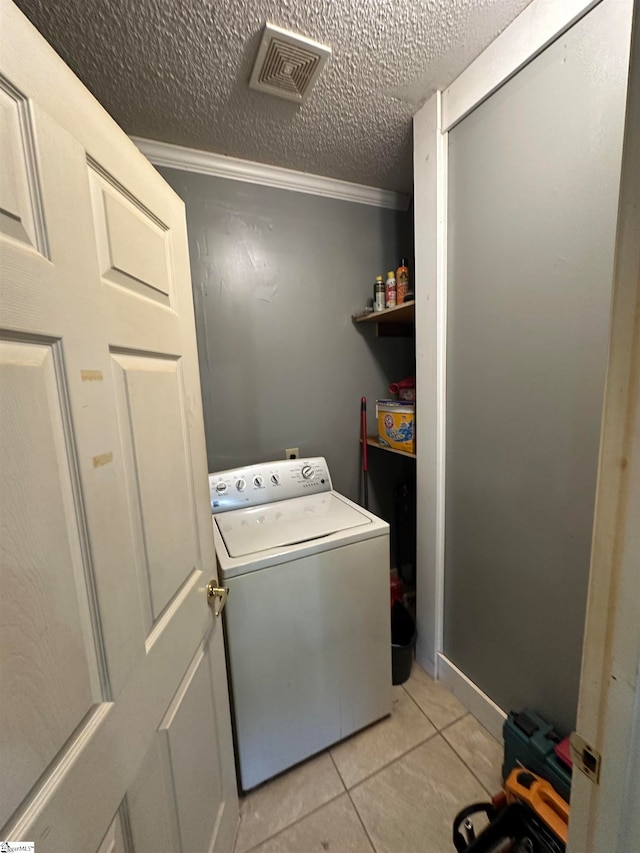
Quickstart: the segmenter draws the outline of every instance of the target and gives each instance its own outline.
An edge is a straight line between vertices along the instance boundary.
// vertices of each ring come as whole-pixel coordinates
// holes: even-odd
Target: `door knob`
[[[207,595],[208,603],[214,610],[215,616],[219,617],[225,606],[228,595],[228,588],[220,587],[216,585],[217,581],[210,581],[207,587]]]

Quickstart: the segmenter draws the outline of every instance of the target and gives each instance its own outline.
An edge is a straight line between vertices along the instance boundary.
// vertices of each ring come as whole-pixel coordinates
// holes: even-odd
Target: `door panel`
[[[123,823],[121,815],[121,810],[116,815],[99,847],[97,853],[128,853],[128,849],[125,843],[125,837],[123,827]]]
[[[133,499],[138,503],[152,621],[156,620],[187,577],[201,562],[196,532],[193,490],[189,472],[185,426],[181,416],[182,382],[180,361],[170,357],[115,353],[113,357],[116,383],[119,388],[117,404],[125,441],[130,446],[130,470],[128,478],[134,489]],[[173,485],[169,493],[166,488],[167,481]]]
[[[204,849],[220,819],[220,805],[223,801],[221,779],[216,769],[221,764],[216,739],[208,735],[217,729],[213,701],[213,688],[209,657],[209,646],[199,649],[160,727],[167,733],[169,755],[183,852]]]
[[[106,280],[165,305],[170,306],[170,266],[168,262],[167,227],[155,218],[137,199],[130,199],[113,180],[108,181],[91,168],[90,175],[97,243],[101,273]]]
[[[0,231],[44,254],[46,245],[39,185],[35,165],[32,126],[26,101],[21,95],[5,78],[0,75],[0,150],[2,154],[0,161]]]
[[[169,782],[171,778],[171,771],[166,730],[157,733],[151,744],[138,773],[127,795],[128,811],[132,837],[135,853],[156,853],[163,850],[180,851],[180,840],[175,809],[175,802]]]
[[[224,766],[224,757],[220,754],[218,744],[226,740],[222,735],[211,737],[219,728],[215,706],[215,682],[212,664],[213,648],[204,643],[197,651],[178,689],[165,712],[136,778],[127,795],[129,821],[136,853],[155,853],[166,850],[182,853],[206,849],[207,840],[216,834],[217,827],[224,818],[223,799],[223,775],[214,769]]]
[[[1,567],[0,626],[3,632],[0,680],[11,701],[3,701],[0,837],[35,840],[37,851],[131,850],[133,837],[150,850],[160,828],[169,843],[154,849],[174,850],[178,823],[185,853],[231,849],[238,813],[221,624],[208,609],[205,584],[216,575],[184,211],[182,203],[10,1],[0,0],[0,124],[9,155],[0,166],[0,368],[2,372]],[[144,811],[157,787],[164,791],[162,817],[151,826]]]
[[[0,774],[0,822],[4,822],[26,795],[91,708],[100,699],[96,657],[92,637],[81,540],[71,479],[77,461],[68,454],[74,443],[60,403],[67,396],[58,383],[60,356],[58,344],[21,340],[0,341],[0,468],[3,472],[2,509],[2,593],[7,613],[0,626],[0,646],[3,656],[3,692],[12,699],[0,704],[0,747],[4,762],[18,765],[17,772]],[[42,470],[55,469],[55,476],[42,478]]]

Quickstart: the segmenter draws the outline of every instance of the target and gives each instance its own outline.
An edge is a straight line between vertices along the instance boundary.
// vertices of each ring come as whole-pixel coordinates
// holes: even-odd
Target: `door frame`
[[[594,784],[585,774],[573,771],[569,851],[607,850],[616,853],[640,849],[640,813],[637,806],[640,787],[640,538],[640,336],[640,150],[640,4],[635,1],[614,267],[609,353],[600,446],[598,476],[577,724],[577,732],[601,753],[600,784]]]
[[[442,679],[474,714],[500,740],[505,713],[443,655],[446,415],[447,235],[448,132],[466,116],[603,0],[567,0],[560,4],[534,0],[445,91],[436,91],[414,118],[414,167],[416,242],[416,367],[418,383],[417,502],[421,523],[418,527],[417,555],[418,662],[433,676]],[[616,256],[610,359],[602,437],[579,718],[580,733],[607,751],[626,757],[619,767],[609,766],[609,777],[598,787],[577,771],[572,801],[573,819],[569,850],[589,850],[594,848],[599,816],[613,813],[621,820],[624,804],[640,786],[640,749],[631,749],[632,735],[640,733],[640,681],[626,686],[635,693],[634,713],[626,714],[623,731],[610,723],[617,708],[612,689],[614,640],[627,643],[627,653],[638,664],[639,633],[629,630],[630,613],[638,606],[637,583],[620,553],[612,569],[611,531],[622,522],[633,500],[619,501],[623,483],[638,503],[637,465],[640,452],[640,411],[632,421],[630,378],[640,370],[638,304],[640,300],[639,261],[635,240],[640,226],[640,210],[632,208],[640,189],[640,5],[636,0],[633,11],[636,40],[632,47]],[[618,462],[624,455],[629,464],[636,459],[636,480],[632,485]],[[638,827],[608,820],[608,831],[639,832]],[[617,543],[629,556],[633,535],[627,525],[626,538]],[[625,600],[630,603],[626,611],[614,607]],[[612,843],[605,849],[632,849]]]
[[[416,406],[421,428],[417,437],[418,502],[421,521],[418,531],[418,634],[417,657],[422,666],[434,677],[457,669],[443,657],[445,473],[446,441],[447,210],[448,170],[448,137],[449,131],[603,0],[566,0],[562,3],[550,3],[546,0],[532,0],[531,4],[504,30],[446,90],[435,92],[414,117],[414,169],[416,238],[415,257],[416,283],[419,293],[416,308],[416,368],[420,390]]]

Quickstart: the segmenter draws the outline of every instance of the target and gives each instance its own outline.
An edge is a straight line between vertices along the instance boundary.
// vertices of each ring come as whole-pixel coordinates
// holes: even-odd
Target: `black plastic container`
[[[453,830],[453,842],[457,853],[490,853],[497,850],[508,849],[534,850],[538,853],[564,853],[565,845],[544,823],[539,816],[524,804],[517,802],[508,805],[498,812],[491,803],[476,803],[462,810],[454,819]],[[465,818],[484,813],[490,820],[489,824],[474,841],[466,841],[462,832],[462,825]],[[515,846],[501,846],[501,842],[506,843],[508,839],[513,839]],[[529,838],[529,843],[525,847],[524,840]]]
[[[395,601],[392,606],[391,613],[392,669],[392,685],[399,685],[405,682],[410,676],[416,637],[416,628],[414,620],[402,603]]]

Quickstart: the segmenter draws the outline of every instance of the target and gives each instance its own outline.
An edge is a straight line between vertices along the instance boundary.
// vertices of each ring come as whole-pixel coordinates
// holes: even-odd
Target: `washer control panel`
[[[303,496],[312,492],[323,492],[333,490],[326,461],[323,457],[314,457],[278,461],[222,471],[209,474],[209,487],[212,512],[216,513],[244,507],[260,505]]]

